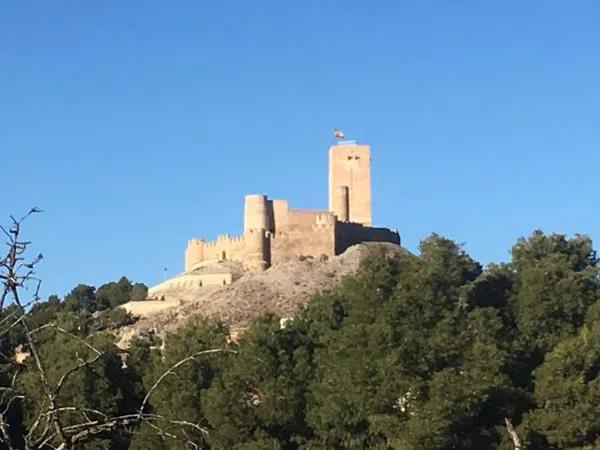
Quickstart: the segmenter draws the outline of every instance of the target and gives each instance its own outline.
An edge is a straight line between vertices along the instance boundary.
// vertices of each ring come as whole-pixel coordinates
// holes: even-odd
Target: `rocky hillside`
[[[393,244],[381,243],[366,243],[353,246],[341,255],[324,260],[319,260],[309,257],[300,258],[296,261],[275,265],[262,273],[245,273],[234,283],[222,287],[216,286],[190,290],[182,289],[174,289],[165,293],[165,301],[131,302],[123,306],[139,319],[136,323],[119,331],[120,345],[126,346],[134,335],[160,335],[181,325],[191,317],[198,314],[218,318],[229,325],[233,334],[239,333],[248,325],[251,320],[259,315],[270,312],[282,317],[292,317],[315,294],[321,291],[330,289],[340,282],[342,278],[356,271],[361,260],[374,248],[382,248],[391,253],[404,252],[402,248]]]

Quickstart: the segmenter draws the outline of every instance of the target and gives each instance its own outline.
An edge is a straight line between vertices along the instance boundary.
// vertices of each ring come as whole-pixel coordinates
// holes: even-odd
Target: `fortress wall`
[[[185,270],[190,272],[197,263],[210,260],[242,260],[245,253],[245,243],[244,236],[240,236],[232,237],[225,234],[219,236],[216,241],[208,242],[200,240],[193,240],[189,241],[185,257]]]
[[[232,237],[227,234],[218,236],[217,240],[206,243],[204,249],[204,260],[237,260],[241,259],[245,252],[245,240],[243,235]]]
[[[286,200],[271,200],[271,208],[273,213],[272,217],[273,217],[271,232],[272,231],[276,233],[278,229],[285,228],[288,224],[288,210],[289,212],[288,203]]]
[[[266,222],[266,226],[265,230],[267,231],[274,232],[275,228],[275,220],[274,207],[273,200],[271,200],[267,198],[266,203],[266,213],[267,217]]]
[[[188,245],[185,252],[185,271],[191,270],[194,264],[204,260],[204,249],[205,241],[197,239],[193,239],[188,241]]]
[[[264,229],[250,230],[243,235],[233,237],[226,234],[220,235],[215,241],[207,242],[200,240],[193,240],[188,243],[188,248],[186,251],[186,260],[185,271],[191,271],[197,264],[205,261],[232,260],[244,262],[250,270],[264,270],[270,263],[269,240]]]
[[[400,245],[400,237],[398,232],[385,228],[366,227],[356,223],[346,223],[338,222],[335,227],[335,254],[339,254],[346,250],[350,246],[363,242],[388,242]]]
[[[195,274],[184,274],[165,281],[164,282],[152,287],[148,291],[148,298],[159,298],[164,290],[179,289],[188,289],[201,288],[205,286],[219,286],[231,284],[233,280],[232,273],[210,274]]]
[[[325,211],[302,209],[289,209],[287,216],[287,227],[299,227],[308,229],[309,228],[316,224],[319,218],[324,215],[331,215],[329,212]],[[284,228],[283,226],[278,229]]]
[[[335,243],[334,225],[328,224],[305,226],[294,224],[287,227],[275,234],[271,238],[271,262],[274,264],[297,259],[301,256],[311,256],[318,257],[323,254],[330,256],[334,255]]]

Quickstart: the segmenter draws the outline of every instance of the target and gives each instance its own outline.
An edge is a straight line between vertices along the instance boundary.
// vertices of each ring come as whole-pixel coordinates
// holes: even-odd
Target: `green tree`
[[[29,312],[29,321],[32,327],[36,328],[55,319],[57,315],[64,308],[59,297],[55,295],[52,295],[48,297],[47,301],[38,303],[32,306],[31,310]]]
[[[105,305],[109,305],[112,309],[130,300],[132,288],[131,282],[125,277],[123,277],[117,282],[113,282],[107,283],[99,287],[96,293],[96,297],[101,304]]]
[[[356,272],[330,291],[318,294],[294,319],[282,325],[279,318],[268,314],[254,320],[239,341],[231,344],[225,325],[199,316],[163,338],[134,339],[125,360],[108,332],[133,322],[122,308],[109,308],[147,295],[147,287],[124,278],[95,288],[78,284],[61,303],[56,296],[33,307],[28,315],[39,353],[50,384],[55,386],[63,375],[69,372],[57,397],[61,422],[67,427],[84,420],[136,412],[144,397],[145,422],[132,425],[133,436],[115,427],[76,448],[145,449],[214,448],[239,449],[302,449],[359,448],[418,450],[513,449],[503,418],[511,418],[527,449],[546,450],[600,448],[600,306],[600,277],[597,258],[590,239],[584,236],[546,235],[538,231],[513,246],[511,263],[482,267],[457,244],[435,234],[421,242],[419,255],[373,251]],[[0,387],[9,386],[16,374],[16,391],[0,390],[0,407],[9,407],[4,417],[14,441],[19,443],[42,411],[47,411],[47,398],[31,356],[19,367],[12,359],[18,344],[22,352],[30,351],[24,327],[10,326],[0,332]],[[7,323],[19,312],[12,305],[1,311],[0,323]],[[23,394],[23,401],[9,400],[14,392]]]
[[[600,323],[596,322],[582,328],[578,335],[564,340],[556,345],[554,349],[546,355],[545,361],[535,372],[535,397],[538,408],[531,412],[526,420],[527,430],[541,435],[552,445],[560,449],[580,448],[587,446],[600,447]]]
[[[167,432],[160,440],[156,435],[156,429],[146,426],[141,428],[141,436],[134,441],[136,446],[147,445],[148,442],[159,442],[164,448],[173,449],[183,448],[186,441],[191,441],[203,448],[208,448],[205,431],[208,426],[205,416],[202,392],[208,388],[219,372],[228,353],[198,354],[209,350],[227,349],[227,329],[220,323],[201,318],[196,318],[165,338],[163,351],[152,349],[150,343],[135,342],[128,365],[137,373],[143,375],[145,391],[152,393],[146,410],[158,416],[156,425]],[[166,372],[171,375],[160,379]]]
[[[349,278],[333,293],[314,300],[307,309],[307,319],[317,331],[316,380],[311,384],[308,419],[317,437],[316,444],[323,448],[366,448],[433,449],[450,448],[473,449],[492,446],[500,442],[498,427],[507,408],[499,399],[510,386],[509,378],[502,372],[507,353],[496,343],[502,334],[502,315],[492,306],[481,307],[470,303],[475,298],[473,284],[481,273],[481,266],[451,241],[434,235],[421,243],[419,256],[389,260],[381,253],[366,260],[357,276]],[[329,326],[323,329],[323,319]]]
[[[223,373],[206,392],[203,397],[206,407],[205,413],[210,426],[209,441],[214,448],[265,449],[296,448],[299,443],[308,439],[311,433],[304,421],[306,404],[306,388],[312,372],[311,355],[311,344],[302,323],[293,322],[281,327],[279,318],[269,315],[255,321],[239,342],[236,356],[231,358]]]
[[[141,283],[137,283],[132,286],[132,287],[130,295],[130,300],[135,301],[145,300],[147,298],[148,292],[148,288],[145,284]]]
[[[596,254],[588,237],[578,235],[572,239],[568,239],[563,235],[554,234],[547,236],[537,230],[527,239],[520,239],[512,250],[512,265],[516,272],[516,287],[514,295],[511,299],[518,329],[526,340],[528,346],[534,353],[534,363],[540,363],[545,352],[549,350],[562,339],[574,335],[582,324],[588,307],[598,298],[599,287],[599,276]]]
[[[120,354],[110,335],[98,334],[82,340],[68,333],[77,325],[72,316],[59,317],[58,324],[64,332],[55,327],[44,328],[36,337],[38,341],[37,348],[49,386],[56,394],[56,406],[60,412],[60,420],[64,428],[91,420],[99,420],[106,416],[114,416],[134,412],[135,406],[141,400],[135,394],[140,390],[131,384],[131,376],[124,370]],[[39,416],[48,406],[48,399],[38,370],[30,357],[26,369],[18,379],[19,390],[24,394],[23,409],[25,426],[30,430]],[[127,437],[116,430],[108,434],[95,436],[92,441],[85,444],[85,448],[114,448],[126,446]],[[42,431],[36,428],[33,433]]]
[[[74,288],[67,295],[64,300],[64,306],[65,310],[73,312],[93,313],[99,310],[106,309],[110,304],[102,302],[99,303],[96,298],[96,292],[93,286],[83,284],[79,284]]]

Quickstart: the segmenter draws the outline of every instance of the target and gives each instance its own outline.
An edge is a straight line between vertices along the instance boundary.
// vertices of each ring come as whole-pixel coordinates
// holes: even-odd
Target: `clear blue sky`
[[[404,245],[414,251],[422,238],[435,231],[465,244],[466,249],[482,263],[506,260],[514,240],[538,228],[570,234],[580,231],[600,240],[600,182],[600,3],[596,1],[311,1],[35,1],[2,2],[0,9],[0,109],[1,221],[36,204],[46,211],[29,222],[25,233],[46,256],[40,271],[45,280],[44,293],[64,294],[76,283],[100,284],[124,276],[151,284],[160,280],[165,266],[171,275],[181,270],[186,239],[198,236],[212,239],[220,232],[241,233],[244,194],[257,192],[288,199],[293,207],[326,208],[327,152],[333,127],[341,127],[350,136],[373,146],[374,223],[400,229]]]

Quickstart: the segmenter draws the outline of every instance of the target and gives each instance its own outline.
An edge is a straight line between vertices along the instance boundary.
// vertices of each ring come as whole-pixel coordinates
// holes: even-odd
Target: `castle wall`
[[[187,272],[194,269],[200,262],[215,260],[229,260],[242,261],[249,270],[265,270],[270,264],[270,246],[269,242],[270,236],[269,230],[274,229],[274,202],[267,199],[266,195],[258,194],[245,195],[244,210],[244,235],[232,237],[226,234],[219,236],[216,240],[211,242],[195,239],[189,241],[185,256],[185,271]],[[278,210],[283,216],[287,215],[287,202],[277,201]]]
[[[286,227],[281,227],[280,229],[288,228],[292,227],[309,228],[316,224],[321,216],[330,214],[326,211],[313,210],[303,209],[289,209],[287,217],[287,223]]]
[[[233,280],[233,277],[231,273],[210,274],[203,274],[187,273],[165,281],[149,289],[147,297],[151,299],[159,298],[164,291],[174,289],[193,289],[208,286],[221,286],[231,284]]]
[[[215,241],[209,242],[201,240],[189,240],[186,252],[186,257],[185,272],[193,270],[198,263],[213,260],[229,260],[242,261],[247,264],[249,269],[254,270],[264,266],[263,261],[269,264],[268,253],[268,239],[264,230],[252,230],[241,236],[232,237],[228,235],[220,235]]]
[[[192,239],[188,241],[188,245],[185,251],[185,271],[191,270],[195,264],[199,262],[204,261],[204,248],[206,241],[199,239]]]
[[[242,236],[232,237],[228,235],[221,235],[214,241],[191,240],[186,251],[186,272],[192,271],[200,262],[215,260],[234,260],[243,262],[247,269],[255,271],[264,270],[272,264],[294,260],[301,256],[310,256],[317,257],[324,254],[330,256],[341,253],[350,246],[362,242],[389,242],[399,244],[400,240],[398,233],[386,228],[373,228],[350,222],[339,222],[334,214],[326,211],[295,209],[287,209],[287,202],[266,200],[267,208],[272,208],[273,228],[277,231],[273,233],[260,229],[250,229]]]
[[[387,228],[366,227],[355,223],[349,223],[337,222],[335,228],[335,253],[339,254],[346,250],[350,246],[363,242],[388,242],[400,245],[400,237],[398,232]]]
[[[296,259],[300,256],[313,256],[317,257],[323,254],[330,256],[334,255],[335,249],[335,216],[329,212],[288,209],[287,222],[285,227],[277,228],[277,232],[271,237],[271,260],[274,264]]]

